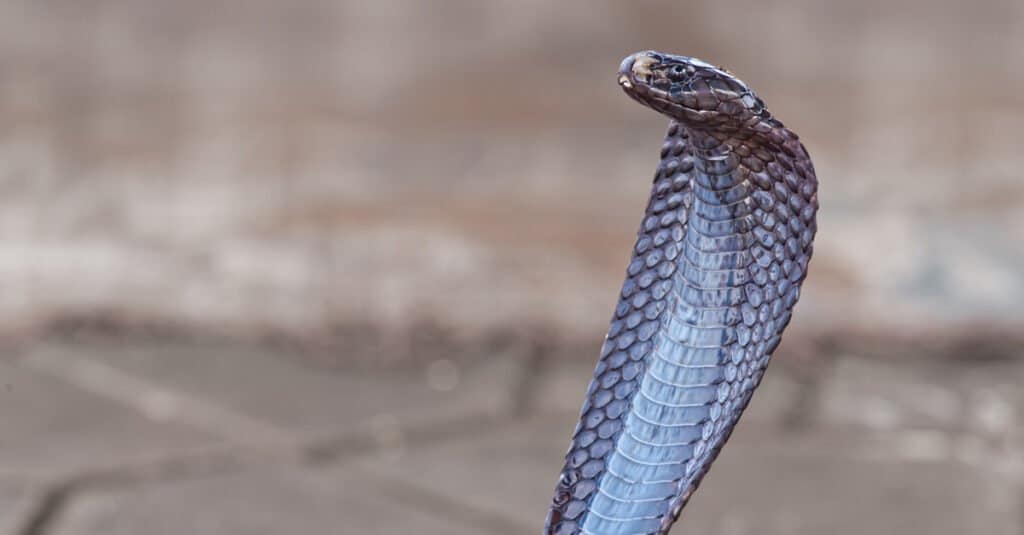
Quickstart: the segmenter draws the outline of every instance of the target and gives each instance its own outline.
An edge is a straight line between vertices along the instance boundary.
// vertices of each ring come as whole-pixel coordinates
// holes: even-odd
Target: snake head
[[[634,54],[624,59],[618,73],[618,83],[629,96],[647,106],[678,121],[687,127],[734,131],[751,126],[770,117],[762,101],[741,81],[727,71],[691,57],[671,55],[653,51],[646,51]]]

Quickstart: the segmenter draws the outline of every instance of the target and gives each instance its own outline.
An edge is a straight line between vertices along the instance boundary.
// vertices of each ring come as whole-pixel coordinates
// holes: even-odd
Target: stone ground
[[[511,351],[469,361],[436,359],[423,366],[372,370],[326,368],[281,349],[227,341],[81,336],[50,337],[9,351],[0,361],[0,419],[7,424],[0,438],[0,535],[62,535],[352,533],[480,534],[538,533],[590,370],[589,358],[538,359]],[[1022,535],[1024,527],[1024,360],[875,359],[853,354],[835,354],[809,372],[787,359],[774,364],[741,426],[685,514],[676,532],[716,534],[965,534]]]

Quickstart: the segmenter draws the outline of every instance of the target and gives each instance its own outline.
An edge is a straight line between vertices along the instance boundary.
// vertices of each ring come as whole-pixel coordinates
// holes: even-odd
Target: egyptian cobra
[[[629,96],[671,119],[651,192],[614,314],[557,484],[544,531],[548,534],[634,535],[667,533],[724,445],[758,385],[793,311],[806,275],[816,229],[817,181],[811,159],[795,133],[773,117],[753,91],[729,72],[694,58],[647,51],[628,56],[621,64],[617,81]]]

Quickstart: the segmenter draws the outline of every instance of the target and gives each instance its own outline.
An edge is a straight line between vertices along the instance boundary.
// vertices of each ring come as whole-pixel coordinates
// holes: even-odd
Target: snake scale
[[[810,157],[795,134],[773,117],[753,91],[729,72],[693,58],[648,51],[628,56],[620,67],[618,82],[629,96],[671,120],[624,284],[556,488],[545,526],[545,534],[639,535],[667,533],[730,435],[755,390],[790,318],[806,275],[816,229],[817,181]]]

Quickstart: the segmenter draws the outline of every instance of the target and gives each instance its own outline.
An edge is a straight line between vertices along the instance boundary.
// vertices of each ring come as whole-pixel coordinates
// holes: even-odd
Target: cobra
[[[632,98],[670,119],[653,186],[614,314],[556,487],[545,528],[547,534],[637,535],[667,533],[728,439],[760,381],[789,321],[807,273],[816,231],[817,181],[812,161],[796,135],[768,112],[762,100],[744,83],[725,70],[691,57],[648,51],[626,57],[618,73],[619,86]]]

